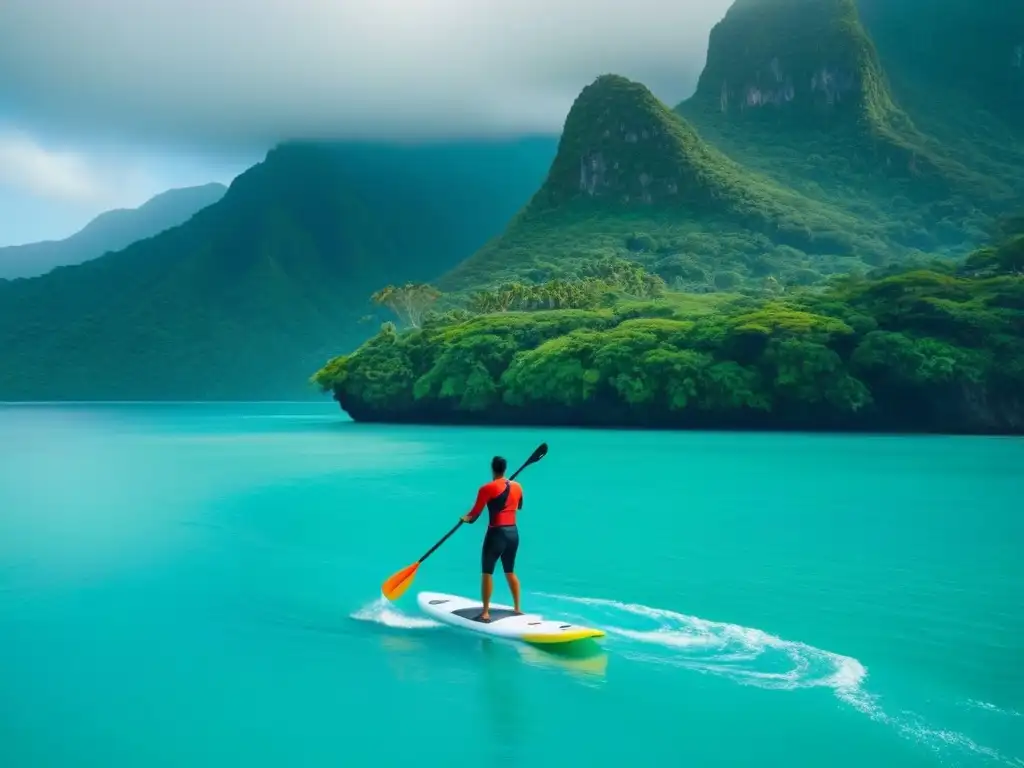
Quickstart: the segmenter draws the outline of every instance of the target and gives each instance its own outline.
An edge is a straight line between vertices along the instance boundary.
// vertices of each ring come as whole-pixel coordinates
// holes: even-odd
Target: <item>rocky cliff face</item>
[[[535,206],[556,206],[574,199],[593,199],[629,205],[687,201],[699,206],[710,202],[706,169],[712,161],[711,153],[690,126],[674,115],[642,85],[619,76],[605,75],[585,87],[575,101],[566,119],[558,153],[553,163],[546,183],[535,200]]]
[[[794,195],[750,173],[704,142],[690,124],[655,98],[645,86],[617,75],[604,75],[582,89],[566,119],[557,154],[545,182],[528,207],[528,214],[554,209],[574,201],[589,201],[617,208],[663,206],[690,213],[721,214],[766,222],[782,215],[791,216]]]
[[[894,19],[908,20],[892,8],[905,8],[899,0],[737,0],[710,35],[707,62],[694,96],[676,109],[706,134],[749,142],[764,141],[805,147],[810,139],[818,143],[814,155],[824,152],[843,156],[842,162],[871,174],[904,180],[917,179],[917,193],[946,197],[959,189],[973,195],[987,184],[961,162],[950,157],[942,142],[918,127],[895,95],[888,71],[892,45],[887,45],[884,59],[862,19],[861,4],[867,5],[875,25],[891,35],[913,36],[924,33],[903,28]],[[1010,67],[1010,48],[1004,48],[1004,71]],[[745,153],[742,145],[728,147],[733,152]],[[821,145],[824,136],[837,148]]]
[[[694,100],[734,117],[762,115],[811,123],[843,121],[854,123],[867,115],[876,120],[891,119],[896,111],[874,48],[860,21],[854,0],[738,0],[711,33],[707,62]]]
[[[852,253],[857,245],[881,234],[874,225],[750,170],[703,140],[692,125],[653,96],[645,86],[617,75],[603,75],[582,90],[567,115],[558,150],[543,185],[501,235],[436,282],[444,291],[456,291],[523,276],[534,282],[563,276],[591,254],[625,251],[638,230],[655,239],[663,238],[663,253],[682,252],[714,262],[715,270],[736,257],[737,250],[723,245],[724,237],[738,238],[756,251],[786,245],[808,254],[824,254],[831,258]],[[683,244],[680,229],[690,229],[693,236]]]

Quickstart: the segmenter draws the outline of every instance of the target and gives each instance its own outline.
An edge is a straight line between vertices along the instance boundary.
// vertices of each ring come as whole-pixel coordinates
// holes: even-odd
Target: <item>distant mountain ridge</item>
[[[210,183],[205,185],[172,189],[156,195],[137,208],[111,210],[99,215],[78,232],[63,240],[47,241],[16,246],[0,247],[0,278],[27,278],[44,274],[57,267],[83,263],[109,252],[118,251],[140,240],[151,237],[186,221],[197,212],[221,199],[228,188],[222,184]]]
[[[367,297],[385,281],[426,280],[458,263],[496,234],[541,181],[555,151],[555,138],[452,142],[416,146],[290,142],[271,150],[263,161],[236,177],[224,197],[177,227],[91,261],[28,280],[0,282],[0,347],[5,353],[0,372],[0,400],[63,399],[99,400],[122,399],[291,399],[314,395],[307,383],[309,369],[322,365],[339,344],[356,345],[376,328],[359,321],[376,310]]]

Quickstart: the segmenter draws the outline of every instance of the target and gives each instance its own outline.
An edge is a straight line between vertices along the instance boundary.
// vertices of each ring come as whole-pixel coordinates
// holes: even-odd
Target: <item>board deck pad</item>
[[[482,606],[476,607],[463,608],[451,611],[452,615],[476,621],[482,621],[479,617],[482,610]],[[524,615],[511,609],[505,609],[491,608],[489,612],[491,623],[504,619]]]
[[[482,602],[464,597],[440,593],[422,592],[417,595],[418,605],[425,614],[438,621],[480,633],[535,644],[563,644],[604,637],[604,631],[559,620],[551,620],[534,613],[517,613],[512,606],[491,603],[489,612],[491,621],[483,621],[478,618],[482,610]]]

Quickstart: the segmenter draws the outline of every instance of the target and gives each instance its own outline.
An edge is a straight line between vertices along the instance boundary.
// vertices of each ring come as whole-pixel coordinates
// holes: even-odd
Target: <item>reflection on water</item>
[[[380,626],[379,644],[389,656],[389,665],[396,679],[409,683],[458,686],[464,698],[466,691],[475,691],[475,703],[469,710],[455,715],[463,722],[481,725],[487,746],[484,754],[464,755],[465,760],[483,760],[510,765],[519,764],[529,756],[522,750],[529,741],[527,732],[538,725],[530,714],[539,704],[529,696],[533,685],[524,674],[526,667],[563,674],[568,679],[591,687],[605,682],[609,655],[596,643],[582,643],[560,648],[539,647],[508,639],[474,636],[464,632],[433,628],[396,630],[392,627]],[[442,706],[445,696],[432,696],[432,704]]]
[[[595,642],[587,648],[575,648],[571,647],[562,649],[555,647],[544,649],[524,643],[515,643],[523,660],[535,666],[560,668],[584,682],[592,683],[605,681],[609,655]]]
[[[523,716],[524,707],[528,706],[522,687],[521,671],[516,664],[508,662],[513,656],[511,649],[482,637],[474,642],[481,660],[479,681],[480,701],[478,716],[486,721],[491,763],[516,765],[520,763],[524,728],[529,728],[530,719]]]
[[[605,683],[609,658],[607,653],[597,642],[582,642],[567,646],[541,647],[518,641],[495,637],[473,637],[461,632],[441,631],[408,632],[381,634],[380,639],[382,647],[392,654],[400,657],[433,654],[447,650],[456,652],[460,661],[464,661],[470,651],[475,650],[483,667],[499,665],[516,668],[508,663],[517,654],[520,661],[534,667],[562,671],[569,677],[585,684],[591,685]],[[457,637],[457,646],[452,642]]]

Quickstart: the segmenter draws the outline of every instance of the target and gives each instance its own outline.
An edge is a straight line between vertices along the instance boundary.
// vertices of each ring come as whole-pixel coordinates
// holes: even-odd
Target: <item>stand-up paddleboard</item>
[[[527,613],[517,614],[510,605],[490,604],[490,622],[479,621],[478,617],[482,609],[482,602],[455,595],[420,591],[417,596],[418,605],[423,612],[435,620],[475,632],[533,644],[563,644],[604,637],[604,631],[555,620],[546,620],[541,615]]]

